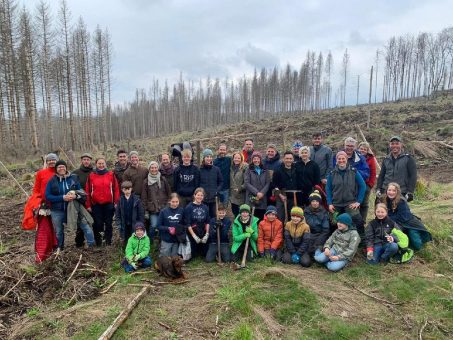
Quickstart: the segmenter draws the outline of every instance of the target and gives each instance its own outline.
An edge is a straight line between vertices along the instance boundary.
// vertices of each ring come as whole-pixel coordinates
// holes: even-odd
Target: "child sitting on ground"
[[[226,217],[226,210],[224,206],[220,204],[217,210],[217,218],[211,218],[209,226],[209,236],[208,243],[209,245],[205,260],[208,262],[214,262],[216,258],[218,252],[217,241],[217,229],[220,233],[220,248],[221,260],[224,262],[231,262],[231,253],[229,245],[229,233],[231,225],[231,220]]]
[[[125,258],[122,263],[124,268],[127,273],[132,272],[140,268],[147,268],[152,265],[152,261],[149,255],[150,253],[150,240],[146,233],[145,225],[141,222],[137,222],[135,226],[135,232],[129,239],[126,248],[125,254]]]
[[[376,204],[375,214],[376,218],[370,222],[366,231],[367,253],[367,261],[369,264],[388,263],[400,250],[401,256],[399,262],[406,262],[413,256],[413,250],[408,248],[409,241],[407,235],[404,234],[396,223],[388,217],[388,213],[386,205],[382,203]]]
[[[305,267],[309,267],[312,262],[308,253],[308,240],[310,232],[310,228],[304,219],[304,212],[302,208],[298,207],[293,207],[291,210],[291,221],[287,222],[285,226],[284,235],[285,245],[286,249],[281,262],[288,264],[299,264]]]
[[[316,262],[326,265],[327,269],[334,272],[341,270],[344,267],[351,261],[356,253],[361,240],[361,239],[357,231],[353,227],[352,217],[347,213],[342,213],[337,218],[337,228],[324,245],[323,250],[316,250],[314,258]]]
[[[249,245],[246,257],[246,260],[250,260],[252,258],[252,254],[257,255],[257,249],[256,242],[258,238],[258,218],[254,216],[251,222],[251,210],[250,205],[244,204],[239,207],[239,215],[235,219],[233,223],[232,231],[233,239],[233,243],[231,249],[231,253],[233,254],[233,258],[236,262],[240,262],[244,254],[245,248],[246,239],[249,238]]]
[[[277,210],[275,206],[269,205],[266,210],[264,218],[258,225],[258,239],[257,244],[260,257],[270,256],[272,260],[280,261],[282,256],[283,236],[283,225],[281,221],[277,218]]]

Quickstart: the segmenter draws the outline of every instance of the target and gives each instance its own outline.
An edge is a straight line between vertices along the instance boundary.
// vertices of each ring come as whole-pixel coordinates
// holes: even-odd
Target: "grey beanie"
[[[148,165],[148,169],[152,166],[150,165],[154,165],[153,164],[157,166],[158,167],[159,167],[159,163],[156,161],[151,161]]]
[[[130,157],[133,155],[139,156],[138,152],[136,151],[130,151],[129,156]]]
[[[47,154],[45,159],[46,161],[53,160],[58,161],[59,159],[59,157],[54,153],[50,153],[48,154]]]
[[[213,152],[212,150],[207,148],[208,149],[204,149],[202,153],[202,157],[203,159],[208,156],[213,156]]]

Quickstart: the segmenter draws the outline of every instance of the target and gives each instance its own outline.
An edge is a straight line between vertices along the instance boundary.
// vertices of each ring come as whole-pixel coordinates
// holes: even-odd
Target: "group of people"
[[[76,247],[97,247],[112,244],[112,227],[114,217],[126,255],[122,264],[127,272],[152,265],[150,252],[156,238],[160,256],[180,256],[186,261],[201,255],[208,263],[220,258],[223,262],[238,261],[242,258],[269,257],[276,261],[310,266],[314,261],[325,264],[329,270],[338,271],[351,261],[358,249],[362,247],[369,263],[405,262],[430,239],[431,235],[421,221],[411,213],[408,203],[413,199],[417,176],[416,163],[412,156],[404,152],[401,138],[397,136],[391,138],[389,146],[390,152],[382,162],[380,174],[376,176],[377,161],[368,143],[358,143],[352,136],[345,139],[343,149],[334,154],[331,148],[324,144],[322,133],[315,133],[310,146],[303,146],[302,142],[295,141],[292,149],[281,156],[275,144],[268,144],[265,156],[257,151],[251,138],[245,139],[243,149],[229,155],[226,143],[219,144],[215,157],[212,149],[203,149],[200,166],[195,165],[193,150],[188,142],[176,147],[177,161],[173,160],[174,152],[161,154],[160,162],[151,161],[147,168],[141,165],[138,152],[119,150],[113,171],[108,170],[105,158],[99,157],[94,161],[89,153],[82,154],[80,167],[70,173],[65,162],[52,153],[46,156],[47,168],[38,172],[34,190],[42,198],[41,210],[49,211],[57,242],[53,248],[64,250],[64,227],[73,226],[76,231]],[[365,228],[372,189],[376,192],[375,218]]]

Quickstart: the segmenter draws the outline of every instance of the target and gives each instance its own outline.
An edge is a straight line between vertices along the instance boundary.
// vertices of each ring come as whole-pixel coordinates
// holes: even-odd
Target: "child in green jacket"
[[[243,256],[245,249],[245,240],[249,237],[249,246],[246,259],[249,260],[252,256],[252,252],[255,256],[257,253],[258,225],[259,218],[253,216],[253,220],[251,222],[251,210],[250,205],[244,204],[239,207],[239,215],[235,219],[233,223],[232,230],[233,242],[231,250],[233,257],[236,262],[241,260]]]
[[[150,240],[146,233],[145,225],[141,222],[137,222],[135,225],[135,232],[128,240],[125,252],[125,258],[122,263],[123,266],[126,272],[132,272],[140,268],[146,268],[151,267],[152,261],[149,255],[150,253]]]

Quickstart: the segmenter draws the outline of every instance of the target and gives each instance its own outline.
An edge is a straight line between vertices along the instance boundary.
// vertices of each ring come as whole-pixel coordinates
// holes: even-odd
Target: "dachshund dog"
[[[180,279],[186,279],[187,275],[182,271],[182,267],[184,263],[183,259],[178,256],[163,256],[158,259],[155,263],[155,268],[159,274],[165,277],[173,280]]]

